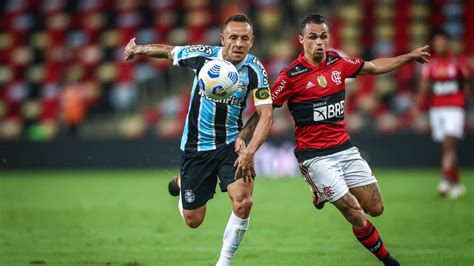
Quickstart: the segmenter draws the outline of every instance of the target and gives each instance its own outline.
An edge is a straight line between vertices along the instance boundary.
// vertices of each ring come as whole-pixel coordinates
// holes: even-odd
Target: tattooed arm
[[[238,137],[245,141],[245,143],[248,143],[252,137],[258,123],[259,119],[259,117],[258,112],[254,112],[254,114],[250,117],[245,125],[240,132]]]
[[[158,58],[162,58],[172,60],[171,50],[175,47],[170,45],[160,44],[155,44],[137,45],[135,42],[135,38],[132,38],[127,45],[124,52],[126,61],[127,60],[133,59],[135,55],[141,55]]]
[[[264,105],[256,106],[257,111],[253,114],[239,134],[238,139],[236,142],[236,151],[238,152],[239,156],[234,165],[237,169],[236,170],[235,179],[243,177],[245,182],[251,177],[252,179],[255,175],[253,167],[253,157],[255,153],[265,140],[269,133],[273,122],[273,114],[272,105]],[[248,145],[244,150],[242,141],[248,142]]]

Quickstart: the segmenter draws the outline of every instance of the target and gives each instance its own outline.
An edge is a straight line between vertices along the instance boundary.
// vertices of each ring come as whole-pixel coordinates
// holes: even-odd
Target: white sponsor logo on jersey
[[[304,68],[302,69],[298,66],[297,66],[293,69],[296,71],[291,72],[290,70],[289,75],[291,77],[292,77],[299,74],[303,73],[309,70],[309,68]]]
[[[186,48],[186,52],[190,53],[198,51],[198,52],[202,52],[211,55],[212,53],[213,52],[211,47],[210,46],[202,45],[192,45]]]
[[[313,118],[314,121],[322,121],[336,117],[342,117],[344,114],[344,100],[341,101],[333,104],[331,104],[318,107],[314,107]]]
[[[438,96],[442,95],[446,95],[450,94],[455,93],[458,91],[458,85],[457,81],[437,81],[433,83],[433,94]]]
[[[309,80],[306,86],[306,89],[311,89],[309,88],[315,87],[315,84],[310,81]]]
[[[286,83],[286,81],[285,80],[281,80],[281,82],[275,91],[272,95],[272,99],[274,100],[281,92],[285,87]]]
[[[360,60],[358,59],[353,60],[349,58],[344,57],[343,59],[348,62],[352,64],[356,64],[360,63]]]

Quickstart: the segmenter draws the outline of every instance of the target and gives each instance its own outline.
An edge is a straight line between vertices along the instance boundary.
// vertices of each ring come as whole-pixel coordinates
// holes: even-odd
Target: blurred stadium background
[[[442,27],[452,35],[452,47],[455,52],[466,54],[474,67],[474,0],[364,0],[360,1],[204,0],[1,0],[0,6],[0,170],[17,169],[21,171],[0,171],[0,265],[50,264],[71,265],[211,265],[218,250],[229,207],[224,194],[212,201],[204,230],[192,231],[181,226],[174,199],[167,196],[165,188],[168,178],[175,173],[178,165],[178,145],[186,110],[193,72],[169,66],[169,62],[138,57],[124,62],[123,50],[130,38],[137,37],[137,43],[200,44],[219,44],[220,25],[226,17],[237,12],[247,13],[254,22],[256,40],[251,52],[262,60],[272,82],[281,69],[297,55],[301,49],[297,41],[299,19],[310,12],[322,13],[329,18],[333,47],[351,56],[358,56],[367,60],[397,55],[426,44],[432,29]],[[472,99],[468,111],[467,134],[460,146],[461,171],[469,194],[455,203],[436,198],[435,189],[438,180],[439,150],[430,139],[427,116],[411,117],[410,112],[419,78],[420,65],[409,64],[392,73],[379,76],[362,76],[347,83],[346,119],[348,129],[367,160],[374,167],[385,193],[387,214],[376,220],[386,243],[409,265],[474,265],[473,199],[474,173],[467,167],[474,167],[474,113]],[[361,248],[348,232],[345,222],[333,208],[326,208],[323,215],[314,215],[303,181],[289,178],[276,180],[263,179],[257,183],[254,222],[235,265],[312,265],[317,260],[323,265],[377,265],[373,258]],[[258,175],[272,177],[299,176],[292,152],[292,122],[286,109],[276,111],[270,139],[259,152],[256,161]],[[183,261],[179,239],[201,242],[201,247],[189,253],[189,260]],[[133,169],[129,171],[85,171],[80,169]],[[413,170],[406,167],[425,167],[431,170]],[[311,228],[316,231],[309,233],[301,228]],[[254,112],[250,107],[244,116]],[[58,168],[70,170],[49,172]],[[46,171],[28,171],[40,168]]]
[[[0,45],[0,140],[4,146],[0,168],[75,166],[144,166],[157,167],[165,165],[172,166],[169,159],[175,158],[177,143],[183,126],[192,76],[192,72],[170,66],[169,62],[138,57],[131,61],[124,61],[123,50],[130,38],[137,37],[137,43],[202,44],[219,44],[220,25],[227,16],[237,12],[249,14],[255,24],[256,39],[252,52],[262,59],[272,82],[278,73],[301,49],[297,40],[299,20],[310,11],[324,14],[329,18],[333,47],[351,56],[359,56],[367,60],[379,57],[393,56],[428,43],[428,38],[432,29],[442,27],[453,36],[452,47],[455,52],[467,54],[474,63],[474,18],[468,14],[474,9],[474,1],[420,0],[378,1],[320,1],[300,0],[296,1],[258,0],[235,1],[185,0],[178,1],[162,0],[94,0],[72,1],[48,0],[41,1],[23,0],[7,0],[0,3],[1,24]],[[427,117],[410,117],[410,108],[413,104],[420,68],[418,64],[409,64],[392,73],[378,76],[362,76],[348,83],[348,99],[346,103],[347,127],[366,154],[376,165],[438,165],[437,149],[429,139]],[[279,110],[271,133],[277,144],[267,148],[285,157],[291,149],[292,122],[286,110]],[[474,148],[472,137],[468,135],[462,146],[461,155],[464,164],[474,165],[474,160],[466,161],[467,151]],[[467,127],[470,134],[474,128],[474,115],[471,101]],[[394,148],[395,152],[384,151],[378,155],[375,143],[386,143],[385,147]],[[116,154],[135,154],[137,159],[119,159]],[[421,147],[400,158],[399,153],[415,146]],[[57,153],[69,151],[69,157],[50,154],[57,149]],[[162,145],[167,152],[165,157],[157,155]],[[141,150],[129,150],[130,147],[145,147]],[[94,150],[101,142],[105,147]],[[109,155],[109,161],[99,160]],[[249,108],[246,116],[254,111]],[[94,143],[87,151],[88,143]],[[127,145],[131,140],[135,145]]]

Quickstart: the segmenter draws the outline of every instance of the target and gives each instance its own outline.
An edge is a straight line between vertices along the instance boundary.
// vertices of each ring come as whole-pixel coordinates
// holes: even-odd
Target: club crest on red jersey
[[[318,76],[317,79],[319,85],[324,88],[327,86],[327,82],[324,76],[322,75],[320,76]]]
[[[331,75],[331,79],[337,84],[335,85],[340,85],[342,83],[341,72],[339,71],[333,71]]]

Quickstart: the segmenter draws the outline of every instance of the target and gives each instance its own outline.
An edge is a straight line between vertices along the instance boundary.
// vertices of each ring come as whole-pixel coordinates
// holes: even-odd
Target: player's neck
[[[317,66],[318,66],[325,61],[326,57],[325,53],[324,56],[320,57],[313,57],[309,55],[305,54],[304,57],[307,62],[312,65]]]
[[[436,55],[437,56],[442,58],[450,56],[448,55],[450,54],[446,51],[443,52],[435,53]]]

